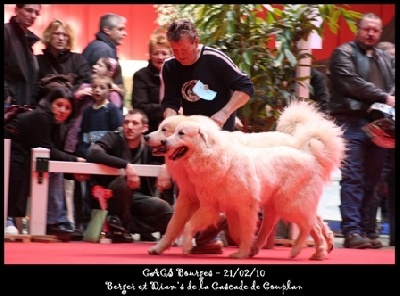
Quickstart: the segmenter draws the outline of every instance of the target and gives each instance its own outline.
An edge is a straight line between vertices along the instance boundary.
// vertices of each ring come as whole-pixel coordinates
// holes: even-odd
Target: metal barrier
[[[117,175],[124,174],[124,170],[110,167],[105,165],[83,162],[74,162],[50,161],[50,150],[45,148],[32,148],[32,163],[30,204],[28,212],[30,216],[29,230],[29,234],[34,235],[45,235],[46,233],[49,177],[49,172],[77,173],[88,174]],[[10,160],[10,142],[5,139],[4,144],[5,151],[4,154],[5,163],[4,172],[5,178],[4,201],[4,218],[6,223],[8,199],[9,158]],[[145,176],[156,177],[162,165],[144,165],[134,164],[135,169],[139,176]]]
[[[105,165],[81,162],[73,162],[51,161],[49,159],[50,153],[49,149],[41,148],[32,148],[32,155],[31,191],[30,204],[28,212],[30,216],[30,223],[29,233],[33,235],[42,235],[46,234],[47,214],[48,188],[49,172],[80,173],[87,174],[119,175],[124,173],[124,170],[110,167]],[[336,187],[341,178],[339,169],[332,174],[332,180],[334,184],[328,185],[323,194],[328,193],[328,196],[323,196],[320,200],[330,200],[333,198],[333,204],[329,208],[322,202],[320,210],[327,208],[328,213],[323,212],[322,215],[324,218],[332,212],[337,216],[337,209],[340,202],[339,197],[339,191]],[[11,141],[8,139],[4,139],[4,222],[6,226],[8,203],[9,164],[10,159],[10,145]],[[140,176],[150,176],[157,177],[161,165],[141,165],[135,164],[135,169]],[[291,238],[296,234],[296,225],[291,230]],[[327,191],[333,186],[335,190],[333,193]]]

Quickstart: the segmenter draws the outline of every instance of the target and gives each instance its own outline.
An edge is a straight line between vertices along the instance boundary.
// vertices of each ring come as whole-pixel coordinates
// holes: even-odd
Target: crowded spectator
[[[149,118],[149,128],[148,133],[157,130],[159,124],[163,119],[163,109],[160,102],[160,74],[164,60],[172,55],[172,51],[169,43],[166,38],[165,33],[155,33],[150,36],[149,47],[149,60],[148,65],[135,72],[133,76],[133,86],[131,102],[133,107],[143,110]]]
[[[58,87],[51,89],[34,110],[19,114],[4,126],[4,130],[5,138],[11,139],[11,149],[9,179],[8,211],[8,215],[13,218],[18,217],[25,217],[27,208],[27,201],[30,194],[31,166],[31,149],[40,147],[50,149],[50,160],[83,162],[85,159],[63,152],[66,130],[66,124],[73,111],[74,98],[70,90],[66,88]],[[72,233],[73,229],[71,223],[67,218],[66,209],[60,207],[50,199],[48,204],[47,231],[48,234],[59,234]],[[61,187],[64,183],[59,183],[60,187],[51,189],[55,190],[66,191]],[[60,177],[55,173],[50,173],[50,179]],[[60,203],[65,205],[65,201],[61,200]],[[65,196],[58,196],[65,199]]]
[[[86,158],[87,149],[107,132],[117,130],[122,124],[123,118],[121,110],[113,103],[108,100],[111,83],[110,76],[93,74],[91,83],[93,103],[83,110],[82,119],[78,137],[79,139],[76,154]],[[95,185],[94,179],[84,180],[82,185],[75,183],[75,200],[74,202],[76,215],[78,216],[79,228],[85,229],[90,219],[93,206],[93,201],[91,198],[91,192],[93,185]]]
[[[91,41],[84,49],[82,53],[85,58],[88,62],[90,66],[94,65],[98,62],[100,58],[107,57],[114,58],[119,64],[117,52],[117,46],[123,44],[123,41],[127,34],[126,27],[127,20],[125,17],[115,14],[109,13],[100,17],[99,30],[95,35],[95,40]],[[121,88],[124,89],[124,84],[122,74],[122,70],[120,75],[114,79],[115,83]],[[125,97],[121,96],[122,103]]]
[[[382,19],[373,13],[367,13],[362,16],[358,23],[358,29],[354,41],[347,42],[341,45],[333,51],[330,65],[331,95],[328,107],[330,112],[334,117],[338,125],[343,126],[345,138],[347,142],[347,156],[343,163],[341,170],[340,192],[341,198],[340,210],[341,214],[341,230],[344,237],[344,248],[381,248],[382,244],[378,237],[376,229],[376,218],[377,200],[375,196],[375,188],[380,178],[387,150],[374,144],[363,130],[363,126],[370,122],[368,110],[373,103],[380,103],[395,107],[394,84],[395,76],[391,57],[388,53],[376,48],[382,33]]]
[[[157,180],[153,177],[139,177],[135,170],[133,164],[163,164],[163,158],[152,155],[151,148],[146,145],[142,134],[146,132],[148,128],[148,119],[146,115],[142,110],[136,109],[131,109],[126,113],[122,126],[122,130],[112,131],[107,133],[88,149],[87,155],[88,161],[102,164],[121,169],[125,169],[125,174],[120,176],[100,176],[97,180],[99,184],[112,190],[112,197],[108,199],[108,208],[109,214],[118,217],[119,219],[108,219],[110,226],[121,226],[112,224],[119,220],[127,233],[136,233],[140,234],[140,240],[145,241],[154,241],[157,239],[151,233],[159,231],[161,235],[164,234],[168,223],[173,213],[173,207],[164,200],[158,197],[161,194],[173,194],[166,183],[171,184],[170,178],[162,174]],[[128,242],[132,239],[126,234],[126,241]],[[158,182],[165,182],[162,186],[157,186]]]
[[[319,108],[322,112],[326,112],[329,95],[326,78],[325,74],[318,70],[313,67],[312,67],[310,71],[311,76],[310,80],[310,84],[312,88],[309,98],[316,102]]]
[[[80,114],[90,99],[91,91],[90,85],[91,77],[91,68],[81,53],[71,51],[75,45],[75,33],[71,26],[67,23],[58,19],[54,19],[46,28],[42,35],[42,42],[45,46],[41,54],[37,56],[39,68],[39,78],[43,82],[47,78],[54,77],[54,75],[64,74],[70,81],[75,100],[75,105],[73,117],[68,123],[68,129],[66,137],[64,151],[74,154],[78,141],[78,131],[80,123]],[[49,191],[49,204],[53,200],[63,200],[64,192],[53,189]],[[63,173],[52,173],[50,180],[50,188],[62,188],[61,184],[52,184],[63,181],[56,174],[63,175]],[[68,198],[72,201],[73,198],[71,193],[74,192],[74,180],[65,180],[65,186]],[[43,92],[49,89],[45,87],[42,90],[39,86],[38,96],[42,97],[46,94]],[[61,209],[66,206],[60,202],[58,204]],[[73,218],[73,208],[68,208]],[[74,223],[74,228],[76,227],[78,223]],[[60,199],[56,196],[60,194]],[[76,220],[71,218],[69,220]],[[78,226],[78,233],[80,231]]]
[[[118,63],[116,59],[109,57],[101,57],[96,64],[92,66],[92,74],[104,75],[109,76],[111,80],[111,86],[109,94],[109,100],[114,103],[117,107],[121,109],[121,112],[124,104],[122,99],[125,95],[125,89],[122,83],[117,85],[116,80],[121,74],[121,67]]]
[[[39,68],[39,79],[55,74],[63,74],[67,75],[71,74],[72,82],[72,90],[76,100],[75,113],[81,109],[85,96],[91,95],[91,88],[88,86],[84,88],[79,88],[85,83],[90,83],[91,79],[91,68],[81,53],[71,52],[75,44],[75,35],[73,30],[69,24],[59,19],[55,19],[47,26],[43,33],[42,42],[45,46],[43,53],[37,56]],[[65,149],[70,153],[74,153],[77,142],[77,129],[74,125],[74,121],[71,121],[71,127],[68,133],[68,138]],[[40,89],[37,97],[43,97],[45,94]],[[77,115],[73,114],[74,119]]]
[[[109,101],[110,84],[110,77],[103,75],[93,75],[91,84],[92,92],[93,104],[85,108],[83,111],[82,121],[79,135],[79,139],[77,151],[77,154],[84,157],[89,146],[103,136],[108,131],[113,131],[117,129],[121,126],[123,120],[122,113],[115,104]]]
[[[4,86],[5,96],[4,107],[14,104],[21,105],[29,105],[33,106],[37,104],[36,95],[36,83],[38,75],[38,69],[37,62],[34,56],[32,46],[41,39],[28,29],[34,24],[40,14],[41,4],[16,4],[15,11],[15,15],[10,18],[9,23],[4,24],[4,57],[3,61],[4,65]]]
[[[389,246],[395,246],[395,190],[394,186],[395,182],[394,180],[395,174],[395,149],[389,149],[388,154],[385,160],[384,166],[381,179],[378,188],[382,188],[382,191],[378,192],[377,191],[378,197],[381,197],[381,215],[382,221],[389,221]],[[395,59],[395,44],[391,42],[385,41],[377,43],[377,47],[387,52]]]

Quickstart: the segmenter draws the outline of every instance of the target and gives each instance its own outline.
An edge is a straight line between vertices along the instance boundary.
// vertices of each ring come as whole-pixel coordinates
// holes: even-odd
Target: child
[[[81,156],[86,155],[87,149],[97,140],[108,131],[113,131],[122,126],[123,118],[121,110],[115,104],[109,100],[109,95],[111,82],[110,77],[105,75],[93,74],[91,86],[92,90],[92,105],[88,106],[83,110],[81,127],[80,128],[76,153]],[[85,228],[90,219],[90,213],[92,208],[97,206],[91,198],[91,190],[95,182],[96,175],[91,175],[89,180],[82,183],[82,187],[75,183],[75,193],[76,197],[74,197],[75,215],[79,216],[79,228]]]
[[[111,77],[111,87],[109,95],[109,100],[115,104],[119,108],[122,110],[123,106],[123,101],[125,94],[125,89],[122,84],[118,85],[114,82],[117,76],[118,78],[121,72],[121,68],[116,59],[108,57],[101,57],[96,64],[92,66],[92,74],[105,75]]]
[[[79,141],[77,151],[80,156],[86,155],[86,151],[92,142],[93,143],[103,135],[107,131],[117,130],[122,124],[123,119],[121,110],[112,102],[109,100],[109,96],[111,81],[109,77],[104,75],[94,74],[92,77],[92,84],[91,82],[92,92],[93,104],[85,108],[83,112],[81,127],[79,134]]]

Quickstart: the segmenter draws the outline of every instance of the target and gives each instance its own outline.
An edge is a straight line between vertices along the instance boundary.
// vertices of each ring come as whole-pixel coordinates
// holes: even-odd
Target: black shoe
[[[114,231],[109,234],[110,239],[111,237],[112,243],[133,243],[134,241],[134,240],[131,234],[125,231],[123,232]]]
[[[46,229],[46,233],[49,235],[60,235],[67,234],[71,235],[74,231],[72,227],[69,226],[71,225],[67,225],[68,222],[64,223],[50,224],[48,224]]]
[[[125,232],[125,229],[119,217],[110,215],[107,218],[108,226],[109,224],[110,230]]]
[[[346,248],[361,249],[368,248],[372,247],[371,246],[370,240],[363,237],[358,234],[352,234],[347,236],[346,235],[343,246]]]
[[[159,240],[150,233],[145,233],[147,234],[140,234],[140,241],[155,242]]]
[[[395,246],[395,241],[394,240],[389,242],[389,246]]]
[[[371,246],[367,248],[375,249],[382,248],[383,246],[382,242],[376,238],[370,238],[366,237],[366,238],[369,242]]]
[[[83,233],[84,231],[83,224],[77,224],[73,233],[71,236],[70,240],[73,241],[82,241],[83,239]]]

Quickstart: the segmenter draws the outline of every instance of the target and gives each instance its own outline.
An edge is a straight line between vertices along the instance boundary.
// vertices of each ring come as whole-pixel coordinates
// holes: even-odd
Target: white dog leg
[[[258,207],[256,203],[246,208],[246,207],[241,208],[238,213],[238,217],[241,225],[240,228],[240,242],[238,251],[231,254],[230,255],[231,258],[249,258],[251,253],[251,249],[257,228],[258,214]]]
[[[310,233],[310,228],[303,225],[298,225],[299,227],[299,235],[298,237],[295,241],[291,251],[291,258],[295,258],[301,251],[306,241],[308,236]]]
[[[182,232],[184,228],[185,223],[189,220],[192,214],[197,208],[197,203],[190,202],[190,200],[187,196],[179,195],[176,202],[174,212],[167,226],[166,232],[164,236],[160,239],[156,245],[149,248],[148,253],[152,255],[157,255],[161,254],[173,244],[175,240]]]
[[[314,241],[316,249],[316,252],[308,259],[313,260],[323,260],[327,254],[327,250],[326,241],[324,235],[322,234],[322,230],[317,223],[315,227],[310,231],[310,234]]]
[[[260,249],[266,244],[267,239],[270,235],[274,235],[276,234],[272,231],[275,229],[275,226],[279,219],[275,212],[272,208],[265,207],[264,209],[262,222],[255,241],[254,242],[251,249],[251,256],[253,256],[259,253]]]

